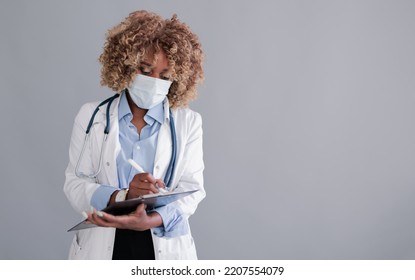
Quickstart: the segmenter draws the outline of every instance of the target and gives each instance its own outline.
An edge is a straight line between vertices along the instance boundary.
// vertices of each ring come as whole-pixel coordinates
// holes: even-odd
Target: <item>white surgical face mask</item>
[[[131,98],[136,105],[141,108],[146,109],[150,109],[161,103],[165,98],[168,93],[172,81],[164,80],[147,76],[140,74],[138,74],[131,85],[128,89]]]

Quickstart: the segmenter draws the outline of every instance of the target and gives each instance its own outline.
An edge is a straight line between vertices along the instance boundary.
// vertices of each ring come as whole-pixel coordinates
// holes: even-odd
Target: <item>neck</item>
[[[137,119],[141,120],[144,119],[145,114],[147,113],[148,109],[144,109],[137,106],[133,101],[130,96],[128,92],[126,92],[126,95],[129,106],[131,111],[133,115],[133,119]]]
[[[126,93],[128,103],[131,111],[133,115],[131,122],[136,128],[139,135],[141,132],[141,130],[146,124],[144,120],[144,117],[148,110],[139,107],[133,102],[128,93]]]

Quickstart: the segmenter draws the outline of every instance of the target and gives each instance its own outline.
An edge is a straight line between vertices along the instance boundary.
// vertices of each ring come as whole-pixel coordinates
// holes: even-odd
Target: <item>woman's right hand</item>
[[[129,185],[129,189],[127,197],[127,199],[130,199],[138,197],[142,195],[158,193],[159,191],[157,187],[157,186],[160,187],[164,188],[165,186],[164,182],[160,179],[156,179],[149,173],[140,173],[135,175]]]

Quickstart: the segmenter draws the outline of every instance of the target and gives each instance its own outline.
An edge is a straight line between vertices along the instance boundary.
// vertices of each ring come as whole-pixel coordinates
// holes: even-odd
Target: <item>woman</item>
[[[202,124],[200,115],[187,108],[188,103],[196,97],[196,87],[203,78],[202,61],[203,53],[197,36],[174,15],[170,20],[165,20],[156,14],[144,11],[132,12],[123,22],[109,30],[100,60],[102,84],[121,94],[118,98],[114,97],[108,111],[106,105],[100,106],[89,131],[89,141],[85,140],[86,131],[92,115],[100,102],[85,104],[76,117],[71,139],[64,191],[73,208],[98,227],[78,231],[72,241],[69,259],[197,259],[196,252],[189,226],[188,220],[204,197],[203,179]],[[143,203],[130,215],[114,216],[98,211],[118,201],[159,192],[159,187],[174,191],[199,190],[191,195],[165,206],[147,212]],[[131,158],[145,170],[140,174],[126,162]],[[110,123],[107,136],[104,131],[108,122]],[[176,157],[172,157],[173,150],[176,150]],[[174,168],[169,168],[172,159]]]

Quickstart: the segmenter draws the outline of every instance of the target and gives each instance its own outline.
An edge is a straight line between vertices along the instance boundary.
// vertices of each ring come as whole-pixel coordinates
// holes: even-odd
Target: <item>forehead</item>
[[[142,62],[153,66],[158,65],[168,67],[168,61],[165,52],[162,50],[154,51],[156,50],[147,50],[142,60]]]

